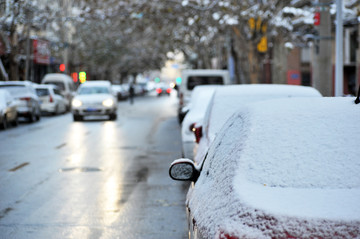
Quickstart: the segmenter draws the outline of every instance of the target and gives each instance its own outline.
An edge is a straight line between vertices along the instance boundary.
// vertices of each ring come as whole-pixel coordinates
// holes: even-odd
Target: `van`
[[[71,102],[76,90],[75,84],[74,83],[71,77],[65,74],[59,73],[53,73],[49,74],[46,74],[43,79],[42,78],[41,84],[51,84],[55,85],[60,89],[61,93],[65,98],[66,100],[67,110],[70,110]]]
[[[182,70],[182,80],[181,84],[178,88],[179,92],[179,102],[178,117],[180,124],[188,111],[188,105],[190,101],[192,91],[196,86],[201,85],[224,85],[231,84],[230,77],[228,70],[203,69],[196,69],[192,70]]]

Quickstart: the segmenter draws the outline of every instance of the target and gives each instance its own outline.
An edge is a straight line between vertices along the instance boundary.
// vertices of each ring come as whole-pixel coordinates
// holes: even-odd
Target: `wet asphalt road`
[[[174,95],[158,97],[150,96],[136,97],[133,106],[126,102],[119,102],[118,118],[115,122],[96,118],[83,122],[73,122],[71,113],[53,117],[48,116],[33,124],[22,123],[17,127],[0,132],[0,238],[151,238],[158,239],[165,238],[187,238],[187,228],[184,204],[187,184],[173,181],[168,177],[168,168],[172,160],[181,157],[181,147],[180,130],[176,116],[177,99]]]

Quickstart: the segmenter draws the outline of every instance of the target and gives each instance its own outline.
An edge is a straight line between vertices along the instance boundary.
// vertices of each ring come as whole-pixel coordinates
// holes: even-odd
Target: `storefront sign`
[[[40,40],[33,40],[34,61],[35,63],[40,64],[46,64],[46,65],[50,64],[50,45],[48,41]]]

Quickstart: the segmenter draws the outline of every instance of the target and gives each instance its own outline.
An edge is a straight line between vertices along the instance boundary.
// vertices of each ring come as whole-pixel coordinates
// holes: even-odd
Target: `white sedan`
[[[108,81],[94,81],[82,83],[78,89],[77,93],[72,101],[72,112],[74,121],[82,121],[85,116],[109,116],[109,120],[116,120],[117,116],[117,100],[112,91],[111,83]]]

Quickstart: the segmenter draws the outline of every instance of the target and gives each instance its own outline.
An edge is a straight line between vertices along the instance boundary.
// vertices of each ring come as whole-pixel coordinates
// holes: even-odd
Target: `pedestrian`
[[[129,94],[130,104],[133,104],[134,100],[133,102],[134,92],[134,87],[132,83],[131,83],[129,87]]]

